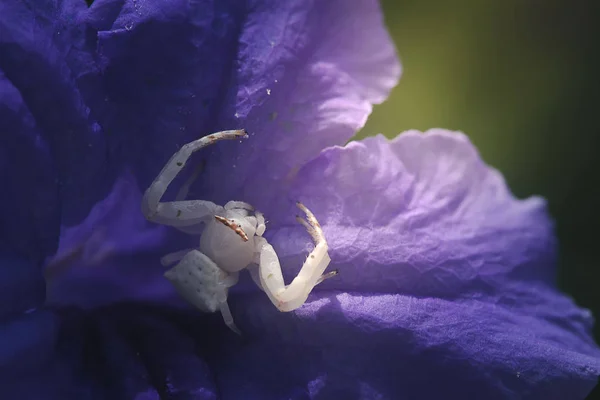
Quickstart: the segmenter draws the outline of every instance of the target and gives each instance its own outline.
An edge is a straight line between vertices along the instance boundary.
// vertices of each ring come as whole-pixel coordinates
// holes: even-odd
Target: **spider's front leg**
[[[298,206],[306,215],[306,220],[297,217],[298,221],[305,227],[315,243],[315,247],[309,255],[298,274],[289,285],[285,285],[278,257],[272,246],[263,238],[258,238],[257,243],[259,258],[258,278],[260,279],[260,285],[274,305],[281,311],[285,312],[294,310],[303,305],[313,288],[324,280],[336,275],[337,270],[323,275],[323,273],[331,261],[328,252],[328,246],[320,225],[313,214],[305,206],[298,202]]]
[[[181,201],[185,193],[178,195],[178,201],[168,202],[160,202],[169,185],[183,168],[191,155],[202,148],[221,140],[242,138],[247,136],[246,130],[231,130],[214,133],[191,142],[181,147],[178,152],[174,154],[144,194],[142,202],[142,212],[148,220],[158,223],[178,227],[184,227],[198,224],[206,219],[221,212],[224,208],[209,201],[197,200],[191,200]]]

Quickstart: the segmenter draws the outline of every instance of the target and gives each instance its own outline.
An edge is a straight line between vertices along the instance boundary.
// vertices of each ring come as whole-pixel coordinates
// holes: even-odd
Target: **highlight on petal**
[[[340,275],[322,286],[337,289],[365,292],[398,292],[420,296],[460,297],[472,291],[490,293],[501,291],[508,280],[552,282],[555,270],[555,241],[552,224],[543,199],[535,197],[524,200],[515,199],[498,172],[484,164],[465,134],[439,130],[425,132],[409,131],[390,141],[381,136],[350,143],[345,147],[333,147],[325,150],[299,172],[289,197],[301,199],[319,217],[329,243],[333,269],[340,265]],[[302,231],[295,226],[276,230],[274,244],[281,243],[280,255],[302,255],[304,246],[288,246],[284,243],[307,243]]]
[[[383,17],[377,2],[369,0],[354,1],[350,8],[346,1],[286,2],[274,1],[255,1],[243,25],[238,56],[236,107],[237,119],[224,119],[225,124],[241,125],[250,132],[250,139],[242,146],[232,146],[217,152],[208,160],[213,165],[201,189],[218,194],[217,200],[223,201],[240,196],[257,207],[268,210],[288,200],[267,195],[265,187],[277,192],[286,191],[295,173],[322,149],[328,146],[344,144],[364,125],[374,103],[381,103],[399,80],[401,69],[393,44],[383,24]],[[227,176],[228,185],[222,185],[222,176]]]
[[[373,398],[394,398],[401,392],[408,398],[443,398],[448,392],[459,398],[583,398],[595,386],[600,370],[600,351],[590,335],[593,321],[590,311],[581,309],[554,288],[554,241],[551,222],[541,198],[518,200],[513,197],[498,172],[485,165],[464,134],[434,129],[425,133],[409,131],[390,141],[381,136],[325,150],[298,173],[291,196],[304,202],[320,219],[330,246],[332,265],[340,274],[320,285],[306,307],[287,315],[276,312],[260,294],[239,294],[229,297],[238,326],[251,337],[250,344],[227,349],[228,369],[218,370],[222,385],[233,376],[244,376],[224,390],[233,399],[247,389],[246,395],[267,399],[291,397],[293,393],[313,390],[315,381],[325,381],[316,398],[358,398],[366,392]],[[304,260],[309,241],[301,227],[280,226],[271,230],[271,240],[290,278]],[[241,374],[249,369],[250,361],[267,367]]]

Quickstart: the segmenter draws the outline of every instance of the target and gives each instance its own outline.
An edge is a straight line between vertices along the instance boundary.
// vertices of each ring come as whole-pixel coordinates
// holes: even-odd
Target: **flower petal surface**
[[[400,68],[393,46],[382,24],[382,16],[376,1],[360,1],[348,8],[343,1],[323,2],[250,2],[241,7],[239,3],[200,1],[196,2],[163,0],[135,1],[97,0],[79,19],[85,27],[85,47],[95,56],[91,66],[80,61],[85,71],[76,80],[78,91],[90,110],[89,117],[101,127],[107,146],[105,154],[111,186],[96,198],[97,203],[89,214],[76,225],[63,221],[59,252],[51,262],[51,266],[77,266],[53,282],[52,304],[77,304],[88,307],[129,299],[160,298],[160,293],[170,288],[162,275],[159,257],[169,252],[197,246],[197,239],[144,222],[140,210],[140,195],[179,146],[216,130],[245,127],[252,136],[242,143],[220,142],[193,158],[183,176],[197,165],[205,166],[188,198],[214,200],[222,204],[230,200],[247,200],[260,209],[290,202],[282,193],[301,165],[328,145],[344,143],[362,126],[374,103],[381,102],[399,78]],[[102,268],[86,267],[92,260],[97,264],[98,258],[88,257],[91,253],[103,254]],[[177,178],[165,198],[170,200],[183,181]]]
[[[1,122],[4,131],[9,133],[2,148],[9,152],[8,158],[21,158],[13,166],[18,166],[11,182],[20,182],[20,187],[15,187],[13,194],[30,202],[37,201],[41,204],[36,207],[37,219],[54,217],[57,212],[63,223],[70,225],[80,222],[95,202],[104,196],[110,187],[110,173],[108,175],[106,139],[100,125],[91,115],[90,108],[83,97],[79,82],[80,77],[94,67],[93,58],[87,45],[85,33],[79,21],[82,13],[88,9],[83,1],[56,1],[52,0],[30,1],[6,0],[0,7],[0,78],[2,82],[3,112],[13,114]],[[54,225],[42,233],[45,237],[57,234],[58,226],[54,220]],[[37,200],[30,199],[33,189],[37,192]],[[15,233],[27,226],[26,221]],[[19,213],[6,217],[16,219]],[[28,179],[19,180],[19,174]],[[19,238],[19,244],[27,243]]]
[[[73,92],[71,82],[64,67],[65,42],[54,37],[67,14],[76,16],[78,9],[66,1],[61,9],[52,2],[39,1],[34,12],[28,2],[7,0],[0,4],[0,133],[0,181],[3,185],[0,200],[0,387],[45,366],[53,357],[58,328],[57,317],[43,308],[45,298],[45,284],[41,266],[46,257],[54,253],[57,247],[63,205],[74,212],[85,211],[87,197],[83,196],[80,203],[62,200],[64,195],[75,197],[73,189],[80,176],[66,171],[81,158],[82,140],[70,137],[73,129],[81,127],[86,150],[88,133],[85,114]],[[88,162],[82,162],[80,168],[87,168],[95,162],[91,156]],[[62,181],[68,175],[71,179]]]
[[[200,340],[211,336],[200,324],[189,322],[194,320],[190,315],[155,305],[133,304],[117,304],[106,308],[100,307],[92,311],[64,310],[59,311],[61,328],[57,334],[56,357],[46,362],[45,368],[16,379],[2,383],[3,394],[21,398],[41,398],[51,400],[100,400],[109,399],[158,400],[166,398],[198,400],[214,400],[218,398],[212,375],[204,359],[210,348],[207,341]]]
[[[244,143],[221,143],[202,154],[208,165],[193,196],[223,203],[232,199],[247,200],[264,209],[281,198],[266,194],[265,188],[284,186],[297,170],[324,147],[345,143],[364,124],[373,104],[381,102],[399,79],[400,67],[392,43],[383,25],[381,12],[376,1],[361,0],[348,7],[344,1],[250,1],[243,4],[227,1],[97,0],[86,15],[87,24],[97,35],[98,74],[86,74],[87,85],[82,90],[94,117],[99,120],[109,139],[109,153],[114,164],[131,166],[142,187],[147,187],[168,159],[181,145],[218,130],[244,128],[250,132],[251,139]]]
[[[331,264],[340,274],[320,284],[305,306],[290,314],[279,314],[264,297],[244,293],[230,298],[239,328],[252,337],[249,344],[230,351],[221,379],[242,375],[251,360],[267,367],[253,370],[238,385],[227,386],[232,399],[251,386],[256,398],[302,398],[297,392],[312,398],[396,398],[400,392],[407,398],[441,398],[447,392],[462,398],[583,398],[595,385],[600,369],[600,352],[591,335],[592,316],[554,288],[554,239],[552,225],[542,199],[517,200],[511,195],[499,173],[484,164],[464,134],[434,129],[425,133],[409,131],[390,141],[381,136],[325,150],[298,173],[291,196],[298,196],[319,218],[330,246]],[[303,227],[278,226],[270,235],[289,279],[294,276],[311,246]]]

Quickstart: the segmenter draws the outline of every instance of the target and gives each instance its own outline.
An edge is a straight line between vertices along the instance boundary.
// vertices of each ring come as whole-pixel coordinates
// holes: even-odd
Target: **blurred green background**
[[[404,68],[403,77],[387,102],[376,107],[368,123],[358,136],[382,133],[389,137],[411,128],[422,130],[434,127],[465,131],[479,149],[486,162],[499,169],[516,195],[522,197],[538,194],[548,199],[551,212],[556,221],[560,245],[559,285],[580,304],[600,316],[600,185],[598,149],[600,143],[598,115],[600,103],[599,1],[533,0],[382,0],[386,22],[399,51]],[[595,325],[596,340],[600,343],[600,327]]]

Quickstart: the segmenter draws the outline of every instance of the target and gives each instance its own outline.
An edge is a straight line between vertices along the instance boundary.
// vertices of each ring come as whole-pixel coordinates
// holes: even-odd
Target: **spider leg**
[[[232,331],[241,336],[242,334],[238,327],[236,325],[234,321],[229,307],[227,301],[220,303],[219,307],[224,321],[224,322],[228,328],[229,327]]]
[[[323,274],[330,262],[328,251],[328,246],[319,223],[311,212],[299,202],[298,207],[306,214],[307,220],[298,218],[307,229],[315,243],[315,247],[309,255],[298,274],[289,285],[285,286],[278,257],[272,246],[263,238],[257,238],[257,249],[259,254],[259,269],[258,273],[262,289],[266,292],[272,303],[281,311],[291,311],[300,307],[305,302],[313,288],[324,280],[334,276],[337,272]]]
[[[238,327],[237,327],[235,323],[228,304],[226,298],[224,301],[220,302],[219,307],[220,312],[227,327],[237,334],[241,336],[242,334]],[[223,271],[222,274],[221,284],[228,288],[233,286],[238,283],[239,277],[239,273],[230,273],[228,274]]]
[[[181,200],[186,196],[192,181],[196,178],[193,174],[188,180],[177,196],[178,200],[171,202],[160,202],[169,185],[184,167],[186,162],[193,153],[219,140],[234,139],[245,137],[247,133],[243,130],[232,130],[219,132],[200,138],[181,147],[171,158],[145,193],[142,200],[142,211],[147,219],[154,222],[177,227],[195,225],[205,221],[207,217],[214,215],[224,208],[209,201],[197,200]]]
[[[176,196],[175,201],[181,201],[186,200],[188,194],[191,186],[198,177],[202,171],[204,167],[204,163],[200,163],[194,170],[192,174],[184,183]],[[183,226],[176,226],[175,228],[183,232],[193,235],[200,235],[204,228],[204,224],[195,224],[197,225]]]
[[[185,182],[181,187],[174,201],[179,201],[186,200],[188,194],[191,186],[199,176],[202,171],[204,167],[204,163],[200,163],[194,170],[192,174]]]

